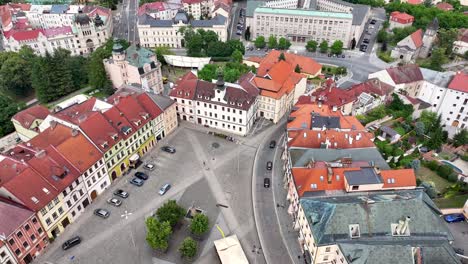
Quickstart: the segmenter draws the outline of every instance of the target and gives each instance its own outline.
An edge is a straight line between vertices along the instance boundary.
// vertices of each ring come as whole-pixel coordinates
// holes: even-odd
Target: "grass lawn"
[[[434,200],[434,201],[440,209],[441,208],[462,208],[468,198],[468,194],[463,194],[465,195],[460,195],[449,198],[439,198]]]
[[[174,82],[175,82],[181,77],[189,71],[191,70],[187,68],[186,69],[182,68],[175,67],[163,66],[162,73],[163,76],[167,77],[169,81]]]
[[[427,168],[423,166],[421,166],[421,167],[417,172],[416,174],[419,179],[425,182],[430,182],[434,184],[435,188],[438,193],[442,193],[446,190],[445,189],[451,185],[452,184],[445,179],[439,176],[434,172]]]
[[[405,135],[406,133],[406,131],[401,127],[394,127],[393,129],[401,135]]]

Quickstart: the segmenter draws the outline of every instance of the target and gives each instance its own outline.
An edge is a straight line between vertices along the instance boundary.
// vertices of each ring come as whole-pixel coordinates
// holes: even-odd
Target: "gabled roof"
[[[387,71],[390,76],[395,83],[396,84],[409,83],[423,80],[424,79],[420,69],[418,65],[414,64],[409,64],[411,65],[407,65],[401,66],[388,68]]]
[[[121,136],[120,136],[118,131],[110,124],[108,120],[101,112],[96,112],[92,114],[83,122],[79,126],[82,130],[99,149],[104,153],[110,149],[121,140]],[[111,138],[116,136],[118,137],[115,139]]]
[[[446,11],[450,11],[454,9],[452,5],[446,2],[441,2],[437,4],[436,7],[441,10]]]
[[[22,126],[26,128],[30,128],[34,121],[37,120],[43,120],[50,114],[49,110],[45,107],[41,105],[36,105],[19,112],[12,117],[12,119],[18,121]]]
[[[404,187],[416,187],[416,176],[413,169],[400,169],[396,170],[381,170],[380,174],[383,180],[384,185],[383,187],[384,189],[388,189]]]
[[[463,72],[458,72],[460,73],[457,73],[450,83],[448,87],[450,89],[460,91],[466,93],[468,93],[468,74]]]
[[[26,208],[22,205],[10,200],[0,197],[0,219],[2,219],[0,222],[0,234],[4,235],[7,239],[15,230],[22,227],[22,226],[30,217],[34,215],[34,212]]]
[[[131,136],[136,132],[135,128],[132,122],[129,122],[129,121],[119,110],[116,106],[113,106],[112,108],[102,114],[106,117],[106,118],[119,133],[120,137],[122,137],[126,139]]]
[[[163,113],[163,111],[155,102],[150,96],[150,95],[146,93],[142,93],[138,95],[137,94],[136,98],[139,103],[144,109],[145,111],[149,113],[152,119],[156,118],[157,117]]]
[[[270,68],[274,66],[278,62],[278,58],[282,52],[285,56],[286,62],[294,69],[298,65],[300,66],[301,72],[306,74],[313,75],[317,75],[321,71],[322,65],[318,63],[314,60],[312,58],[289,53],[276,50],[272,50],[264,57],[260,63],[260,66],[256,74],[262,76],[266,75]]]
[[[296,135],[288,142],[288,147],[293,148],[303,148],[318,149],[322,148],[333,149],[345,149],[370,148],[375,148],[373,141],[374,136],[372,133],[366,132],[353,131],[343,132],[332,130],[319,131],[315,130],[304,130],[300,131],[297,131]]]
[[[108,102],[112,104],[125,116],[127,120],[131,122],[133,126],[137,129],[143,127],[146,123],[150,122],[150,118],[149,114],[137,101],[132,95],[126,92],[118,92],[113,95],[112,99],[108,97]],[[138,124],[135,122],[141,122]]]
[[[423,44],[422,37],[423,39],[423,33],[422,29],[418,29],[418,30],[414,32],[410,35],[413,42],[416,48],[418,48],[422,46]]]
[[[414,17],[404,12],[395,11],[391,13],[390,18],[393,21],[395,21],[402,24],[412,23],[414,21]]]

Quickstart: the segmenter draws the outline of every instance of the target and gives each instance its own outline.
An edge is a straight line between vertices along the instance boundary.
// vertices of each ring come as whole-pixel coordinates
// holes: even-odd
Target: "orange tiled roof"
[[[409,187],[416,187],[416,177],[413,169],[401,169],[397,170],[383,170],[380,174],[384,183],[384,184],[383,188],[390,189],[394,188]],[[394,183],[393,181],[389,182],[389,179],[394,179]]]
[[[11,118],[19,122],[22,126],[26,128],[30,128],[35,120],[40,119],[40,120],[44,120],[49,114],[49,110],[45,107],[41,105],[35,105],[20,112],[15,115]]]
[[[320,130],[303,130],[299,131],[296,131],[295,135],[288,143],[288,147],[303,148],[321,148],[328,144],[328,149],[339,149],[374,148],[375,146],[373,140],[374,136],[371,132],[348,131],[347,132],[332,130],[318,131]]]
[[[344,171],[351,171],[360,170],[360,168],[332,168],[332,173],[330,179],[328,176],[328,168],[293,168],[292,173],[299,198],[303,196],[305,192],[316,191],[326,191],[341,190],[345,190],[345,182]],[[312,184],[316,184],[318,188],[312,188]]]
[[[259,75],[263,75],[277,62],[280,55],[282,52],[285,56],[286,62],[292,66],[293,70],[298,64],[301,68],[301,72],[306,74],[313,75],[317,75],[321,71],[322,65],[317,62],[311,58],[294,54],[289,53],[276,50],[273,50],[267,54],[262,60],[259,67],[258,72]]]

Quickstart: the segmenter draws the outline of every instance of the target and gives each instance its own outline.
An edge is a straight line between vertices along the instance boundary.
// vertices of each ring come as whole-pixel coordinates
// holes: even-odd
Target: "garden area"
[[[464,160],[467,156],[466,152],[455,152],[451,150],[468,144],[468,132],[462,129],[452,140],[448,140],[448,135],[442,128],[441,116],[429,111],[423,111],[417,120],[413,120],[412,116],[413,110],[411,105],[404,104],[394,93],[392,102],[375,108],[367,114],[357,117],[362,123],[366,124],[387,116],[392,116],[392,119],[381,124],[373,131],[376,137],[381,135],[381,128],[385,126],[391,128],[401,136],[391,144],[389,139],[375,141],[376,146],[392,169],[405,168],[414,168],[417,178],[417,185],[425,188],[427,193],[440,208],[457,208],[462,207],[468,195],[468,184],[458,180],[458,174],[450,165],[442,163],[443,160],[452,161],[459,159]],[[448,146],[443,144],[448,142],[452,145]]]
[[[155,253],[158,257],[167,258],[178,263],[180,259],[185,262],[190,262],[194,261],[205,243],[205,239],[208,232],[211,228],[209,218],[200,210],[191,209],[187,210],[182,207],[174,200],[169,200],[157,210],[155,215],[146,219],[147,235],[146,240],[150,247],[154,249]]]

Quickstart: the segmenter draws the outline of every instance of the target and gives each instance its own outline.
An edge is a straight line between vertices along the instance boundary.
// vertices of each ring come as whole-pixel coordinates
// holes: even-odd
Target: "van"
[[[65,250],[66,250],[77,245],[81,243],[81,238],[79,236],[75,236],[77,237],[74,237],[66,241],[62,244],[62,249]]]

